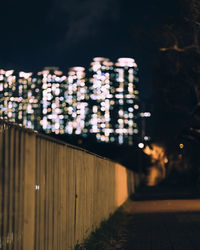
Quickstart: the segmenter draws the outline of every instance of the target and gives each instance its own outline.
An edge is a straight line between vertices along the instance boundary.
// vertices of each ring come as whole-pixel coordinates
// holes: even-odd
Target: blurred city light
[[[143,149],[144,147],[144,143],[139,143],[138,146],[139,148]]]
[[[111,62],[108,58],[96,57],[91,64],[89,70],[79,66],[70,68],[68,74],[66,75],[56,67],[47,67],[36,74],[21,71],[15,75],[13,70],[7,70],[0,69],[0,117],[8,118],[11,121],[16,122],[30,128],[48,133],[63,134],[73,134],[86,136],[93,133],[97,140],[105,142],[114,142],[120,144],[127,144],[132,145],[134,140],[139,137],[140,129],[138,126],[138,117],[149,117],[152,115],[148,112],[140,113],[139,106],[140,108],[139,92],[137,88],[137,84],[138,80],[137,75],[137,65],[133,58],[119,58],[116,63]],[[148,140],[146,136],[143,140]]]
[[[183,149],[184,148],[184,144],[180,143],[179,146],[180,149]]]

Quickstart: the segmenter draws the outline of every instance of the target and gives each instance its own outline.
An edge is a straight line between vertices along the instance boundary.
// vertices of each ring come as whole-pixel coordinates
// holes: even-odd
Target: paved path
[[[116,249],[150,250],[200,250],[200,200],[196,199],[188,200],[167,200],[145,201],[134,201],[128,202],[125,206],[125,210],[128,214],[128,221],[126,233],[124,236],[124,241],[119,240],[120,244],[116,245]]]
[[[84,250],[167,250],[200,250],[200,195],[198,190],[181,187],[163,187],[147,188],[145,187],[138,192],[134,197],[134,200],[130,200],[124,204],[123,208],[111,224],[108,223],[107,229],[103,228],[100,234],[93,240],[95,244],[87,246]],[[105,233],[109,237],[104,237]]]

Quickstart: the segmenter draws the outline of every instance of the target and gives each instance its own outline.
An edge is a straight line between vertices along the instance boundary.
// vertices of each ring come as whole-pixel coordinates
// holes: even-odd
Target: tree
[[[200,111],[199,113],[200,105],[200,0],[185,0],[180,3],[180,14],[178,15],[165,25],[161,33],[162,33],[160,41],[161,45],[160,48],[160,64],[156,73],[154,84],[154,93],[159,104],[161,104],[163,114],[166,114],[175,120],[174,129],[174,136],[185,128],[192,129],[200,128]]]
[[[200,144],[200,0],[185,0],[180,3],[180,13],[166,24],[162,29],[159,45],[160,49],[160,62],[155,74],[153,85],[154,91],[154,96],[156,100],[157,114],[157,122],[158,126],[156,127],[157,135],[161,136],[164,140],[168,140],[168,146],[172,147],[172,143],[176,147],[183,142],[185,146],[183,151],[177,154],[182,154],[182,163],[189,162],[189,164],[194,173],[193,177],[200,175],[200,158],[199,154]],[[171,150],[172,154],[177,150]],[[159,132],[159,127],[161,128]]]

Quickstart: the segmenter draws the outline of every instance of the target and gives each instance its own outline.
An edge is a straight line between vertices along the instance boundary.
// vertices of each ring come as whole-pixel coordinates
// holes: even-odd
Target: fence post
[[[24,182],[24,215],[23,246],[23,250],[34,250],[34,240],[35,218],[35,182],[36,160],[36,136],[33,134],[25,133],[21,136],[25,136],[25,161]]]

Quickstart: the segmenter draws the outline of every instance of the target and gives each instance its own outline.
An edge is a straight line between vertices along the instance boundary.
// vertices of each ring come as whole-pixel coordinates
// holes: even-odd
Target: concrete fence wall
[[[69,145],[38,134],[30,130],[22,128],[13,124],[6,123],[0,120],[0,234],[0,249],[33,250],[59,250],[72,249],[78,243],[80,243],[105,220],[127,199],[130,194],[134,192],[134,178],[133,173],[122,166],[113,162]]]

